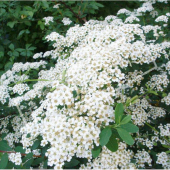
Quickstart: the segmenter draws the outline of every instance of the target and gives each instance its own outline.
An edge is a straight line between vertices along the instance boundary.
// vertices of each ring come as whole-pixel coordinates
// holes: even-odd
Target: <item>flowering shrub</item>
[[[101,169],[105,168],[112,169],[123,168],[121,169],[142,168],[170,168],[169,156],[170,142],[169,127],[170,129],[169,116],[169,92],[170,86],[169,77],[169,56],[170,42],[166,39],[166,33],[167,29],[170,25],[169,18],[169,13],[159,16],[154,15],[155,19],[152,25],[143,22],[143,18],[149,15],[153,16],[154,6],[155,2],[146,2],[139,8],[133,11],[122,9],[118,11],[117,16],[107,16],[104,21],[92,20],[87,21],[83,26],[77,25],[69,28],[65,36],[55,32],[51,32],[46,38],[47,41],[52,41],[54,49],[43,53],[38,53],[33,56],[36,62],[28,63],[15,63],[12,68],[2,75],[0,79],[0,100],[2,104],[7,104],[18,111],[19,115],[11,115],[1,118],[1,134],[0,149],[2,154],[0,165],[4,168],[28,168],[33,167],[61,169],[62,168]],[[48,65],[49,60],[56,61],[53,67]],[[63,19],[65,26],[72,21]],[[46,18],[46,22],[53,19]]]

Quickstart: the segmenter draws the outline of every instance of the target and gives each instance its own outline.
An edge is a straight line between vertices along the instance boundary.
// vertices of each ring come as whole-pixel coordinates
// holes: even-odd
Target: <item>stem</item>
[[[15,84],[17,84],[25,82],[40,81],[50,81],[52,80],[40,79],[25,79],[27,80],[20,81]]]
[[[0,150],[0,153],[18,153],[14,151],[4,151]],[[33,155],[33,157],[42,157],[39,155]],[[21,153],[22,156],[26,156],[28,154],[25,154]]]
[[[8,86],[13,86],[13,85],[22,83],[27,82],[40,81],[51,81],[53,80],[40,79],[25,79],[27,80],[19,81]]]
[[[159,133],[159,131],[154,128],[154,127],[147,123],[144,123],[151,128],[153,128],[151,129]]]
[[[145,27],[145,22],[144,17],[143,15],[143,23]]]
[[[148,93],[148,91],[138,97],[139,98],[143,97],[144,96]]]
[[[20,115],[20,116],[22,119],[25,125],[27,123],[26,120],[23,115],[18,105],[16,106]]]

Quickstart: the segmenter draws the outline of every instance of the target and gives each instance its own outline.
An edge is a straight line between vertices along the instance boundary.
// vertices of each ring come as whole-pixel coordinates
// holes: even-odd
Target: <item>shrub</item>
[[[65,36],[53,31],[45,39],[52,42],[54,49],[49,51],[37,53],[32,57],[36,62],[18,63],[14,63],[13,67],[1,76],[0,82],[1,102],[18,111],[19,116],[13,115],[6,116],[1,119],[1,134],[0,149],[2,154],[0,163],[3,168],[22,168],[39,167],[48,168],[52,167],[56,169],[62,168],[101,169],[105,168],[112,169],[123,168],[127,169],[136,168],[169,168],[169,150],[170,146],[169,137],[169,130],[170,126],[169,119],[169,91],[170,87],[169,78],[169,54],[170,44],[168,38],[170,22],[169,20],[170,14],[165,11],[165,15],[157,13],[155,6],[163,2],[144,2],[141,7],[133,11],[122,9],[118,11],[117,16],[107,16],[103,21],[93,20],[86,21],[83,26],[77,25],[69,28]],[[72,21],[64,19],[65,26]],[[56,65],[48,64],[51,59]],[[52,21],[52,18],[46,18],[46,22]],[[146,18],[150,16],[148,20]]]

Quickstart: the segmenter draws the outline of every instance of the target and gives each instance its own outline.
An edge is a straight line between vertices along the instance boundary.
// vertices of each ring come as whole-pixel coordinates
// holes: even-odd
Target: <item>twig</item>
[[[158,67],[155,61],[153,61],[154,65],[154,67],[143,73],[142,76],[145,75],[154,70],[157,70],[158,68]]]
[[[18,153],[14,151],[4,151],[0,150],[0,153]],[[41,157],[41,155],[33,155],[33,157]],[[28,154],[25,154],[21,153],[22,156],[26,156]]]
[[[27,124],[26,120],[23,115],[18,105],[16,106],[20,115],[20,116],[22,119],[25,125],[26,124]]]
[[[68,6],[65,2],[61,1],[58,1],[71,11],[78,20],[82,23],[83,22],[81,21],[86,22],[86,19],[85,18],[81,18]]]

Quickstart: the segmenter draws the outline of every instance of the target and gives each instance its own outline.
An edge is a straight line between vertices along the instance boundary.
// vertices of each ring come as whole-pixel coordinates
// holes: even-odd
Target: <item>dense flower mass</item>
[[[125,9],[118,10],[117,16],[107,16],[104,21],[90,20],[82,26],[78,25],[69,28],[65,36],[53,32],[46,37],[46,41],[53,41],[53,50],[45,52],[36,53],[33,57],[36,61],[31,63],[15,63],[12,68],[2,75],[0,79],[0,102],[3,104],[7,103],[9,107],[16,107],[20,114],[20,118],[14,117],[12,120],[14,134],[9,133],[5,138],[11,147],[16,143],[22,143],[24,149],[26,149],[26,153],[32,152],[35,156],[40,154],[39,150],[36,150],[34,143],[39,140],[39,148],[46,148],[43,154],[48,158],[48,166],[58,169],[63,168],[66,162],[72,161],[75,157],[79,159],[86,159],[88,163],[80,165],[80,169],[130,169],[152,167],[153,162],[152,157],[157,157],[156,163],[161,165],[165,168],[169,168],[169,156],[167,152],[162,152],[156,155],[154,151],[150,152],[156,146],[162,144],[169,146],[169,132],[170,124],[158,124],[158,119],[163,119],[168,115],[168,111],[161,104],[170,105],[170,93],[166,94],[170,84],[169,79],[170,70],[169,53],[170,43],[165,41],[160,43],[156,41],[164,34],[161,27],[156,23],[160,21],[168,22],[167,16],[160,16],[155,20],[156,25],[140,25],[140,16],[147,12],[151,12],[154,10],[152,2],[146,2],[139,8],[132,12]],[[129,115],[131,119],[127,122],[131,126],[138,125],[139,131],[130,138],[135,139],[135,143],[131,146],[126,145],[128,142],[121,139],[121,133],[118,134],[114,133],[116,142],[118,142],[118,148],[114,153],[110,150],[108,145],[101,145],[101,130],[107,127],[113,127],[111,134],[118,125],[115,111],[116,103],[124,103],[124,116]],[[17,165],[22,164],[21,154],[12,152],[9,156],[9,160]],[[2,120],[2,125],[0,125],[2,132],[7,131],[7,123],[9,118]],[[45,59],[47,58],[55,61],[55,65],[49,68],[48,63],[40,59]],[[72,21],[68,18],[63,18],[64,25],[69,25]],[[93,151],[97,146],[100,152],[95,159]],[[44,18],[47,25],[54,20],[52,17]],[[128,15],[125,20],[118,18],[122,14]],[[150,33],[153,34],[150,40],[146,35]],[[134,133],[134,128],[127,133],[129,134]],[[59,3],[53,7],[59,9]],[[163,60],[163,65],[158,63]],[[147,138],[150,133],[154,134]],[[158,97],[153,100],[153,96]],[[139,148],[136,152],[134,148]]]

